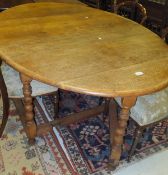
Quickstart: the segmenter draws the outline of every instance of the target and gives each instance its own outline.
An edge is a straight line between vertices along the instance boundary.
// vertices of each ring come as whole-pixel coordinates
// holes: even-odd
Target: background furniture
[[[139,0],[140,3],[146,8],[147,12],[148,18],[146,22],[146,27],[153,31],[154,32],[161,36],[162,35],[162,31],[167,25],[168,27],[168,0]]]
[[[103,8],[102,9],[107,11],[114,12],[115,10],[116,5],[120,4],[121,3],[127,1],[125,0],[103,0],[102,2],[102,6]],[[129,0],[135,2],[137,1],[135,0]]]
[[[140,4],[138,2],[130,1],[126,1],[122,2],[116,5],[115,9],[115,13],[119,14],[121,16],[128,18],[141,24],[144,24],[146,19],[147,19],[146,9]]]
[[[162,35],[162,30],[166,27],[168,26],[168,0],[132,0],[130,1],[137,2],[138,2],[142,4],[145,8],[146,9],[148,18],[147,18],[145,26],[160,36]],[[100,4],[100,6],[99,8],[104,10],[114,12],[117,5],[121,3],[121,2],[125,2],[127,0],[101,0],[99,4]],[[90,0],[93,1],[95,5],[96,3],[98,1],[94,0]],[[82,1],[87,4],[89,3],[86,1]],[[93,6],[95,7],[97,6]]]

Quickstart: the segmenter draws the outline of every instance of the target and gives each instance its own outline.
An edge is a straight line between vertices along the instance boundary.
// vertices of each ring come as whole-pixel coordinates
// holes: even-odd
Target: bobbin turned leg
[[[25,125],[26,129],[25,127],[26,133],[27,135],[29,140],[29,144],[34,144],[35,142],[35,138],[37,134],[37,129],[36,125],[34,121],[33,104],[33,100],[31,95],[32,93],[31,85],[30,84],[32,80],[29,77],[22,74],[20,74],[20,77],[23,84],[24,103],[25,113],[25,119],[24,117],[25,123]]]
[[[123,143],[123,136],[124,136],[127,125],[127,122],[129,118],[129,112],[131,107],[134,106],[134,105],[136,101],[136,97],[125,97],[123,98],[122,99],[122,108],[120,113],[119,116],[117,127],[115,127],[115,129],[113,137],[111,142],[112,146],[110,157],[109,163],[109,167],[112,169],[114,169],[118,166],[121,154],[122,147]],[[112,129],[111,127],[110,131],[113,130],[114,130],[114,128]]]

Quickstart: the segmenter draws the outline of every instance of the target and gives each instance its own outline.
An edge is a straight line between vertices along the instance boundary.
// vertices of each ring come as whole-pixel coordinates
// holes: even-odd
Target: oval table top
[[[52,3],[33,3],[18,6],[5,11],[0,14],[0,55],[3,60],[18,71],[32,78],[57,87],[67,90],[71,90],[77,92],[108,97],[121,96],[138,96],[154,92],[160,90],[168,85],[168,46],[156,35],[144,27],[136,23],[124,18],[111,13],[76,4]]]

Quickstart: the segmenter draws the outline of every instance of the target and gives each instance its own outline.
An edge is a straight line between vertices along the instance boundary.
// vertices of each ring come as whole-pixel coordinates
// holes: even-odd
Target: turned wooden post
[[[119,113],[118,125],[115,130],[113,137],[112,139],[111,137],[112,143],[112,147],[110,156],[109,167],[113,169],[115,169],[118,164],[120,159],[123,141],[123,136],[124,136],[127,125],[127,122],[129,118],[129,112],[131,107],[134,106],[134,105],[136,101],[136,97],[126,97],[122,98],[122,108],[120,114]]]
[[[25,116],[25,125],[26,133],[28,137],[29,141],[29,144],[34,144],[35,142],[35,138],[37,134],[37,129],[34,119],[33,106],[33,102],[32,95],[31,97],[32,91],[31,84],[30,84],[32,80],[29,77],[22,74],[20,74],[20,77],[23,84],[23,90],[24,100]]]

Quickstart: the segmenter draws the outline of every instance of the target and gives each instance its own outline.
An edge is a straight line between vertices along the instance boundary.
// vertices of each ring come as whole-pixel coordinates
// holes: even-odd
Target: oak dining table
[[[100,96],[109,99],[116,97],[122,97],[122,106],[117,123],[114,126],[112,104],[111,102],[109,107],[110,129],[110,143],[112,147],[109,157],[109,165],[114,168],[118,165],[121,153],[123,138],[129,117],[130,108],[135,105],[137,97],[158,91],[168,86],[168,46],[158,36],[139,24],[112,13],[91,8],[81,4],[59,3],[51,3],[34,3],[26,4],[14,7],[5,11],[0,14],[0,58],[9,65],[19,72],[23,86],[25,113],[25,119],[26,131],[30,142],[34,141],[37,134],[37,127],[34,121],[31,92],[31,81],[34,79],[50,85],[56,86],[61,89],[96,96]],[[56,123],[61,125],[61,122]]]

